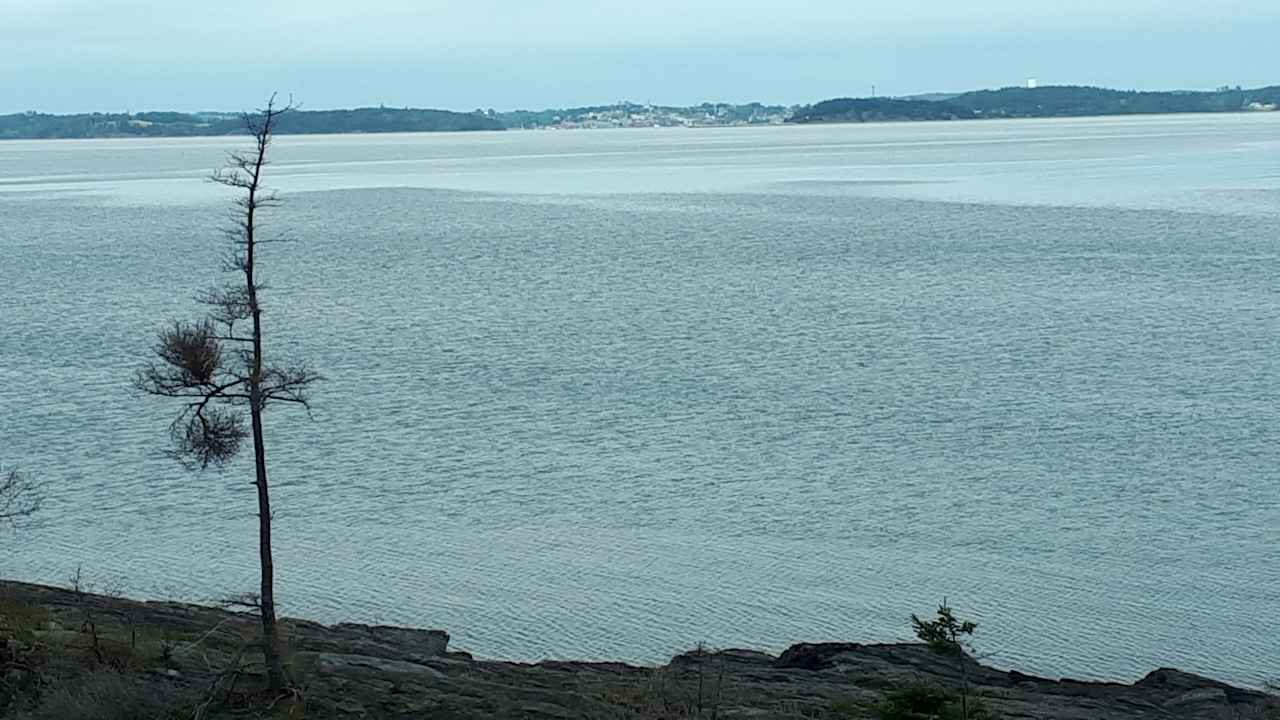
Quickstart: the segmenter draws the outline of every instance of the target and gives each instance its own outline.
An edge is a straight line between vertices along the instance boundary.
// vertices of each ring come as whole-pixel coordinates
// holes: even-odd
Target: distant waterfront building
[[[1038,81],[1035,77],[1027,79],[1026,84],[1027,89],[1036,89],[1038,86]]]

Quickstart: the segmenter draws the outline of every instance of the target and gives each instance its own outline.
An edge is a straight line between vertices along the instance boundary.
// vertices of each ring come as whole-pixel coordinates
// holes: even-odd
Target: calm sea
[[[1280,396],[1280,112],[1275,114],[852,126],[280,138],[269,179],[287,198],[269,226],[295,239],[266,253],[268,353],[308,357],[324,374],[312,418],[282,408],[268,416],[281,605],[289,615],[447,628],[458,646],[488,657],[662,659],[697,642],[778,650],[795,641],[909,639],[908,614],[929,612],[942,597],[980,625],[976,645],[997,665],[1059,676],[1129,679],[1168,664],[1250,684],[1280,675]],[[204,600],[255,588],[255,507],[248,465],[190,475],[160,455],[175,406],[133,394],[128,383],[166,318],[194,316],[193,293],[215,282],[228,195],[201,180],[241,139],[0,142],[0,463],[21,465],[47,484],[48,501],[37,525],[4,537],[0,575],[60,584],[79,566],[98,587],[141,597]]]

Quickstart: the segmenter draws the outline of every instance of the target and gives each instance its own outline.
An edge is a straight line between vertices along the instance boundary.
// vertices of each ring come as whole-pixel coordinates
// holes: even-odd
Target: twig
[[[234,681],[240,673],[240,662],[247,648],[247,644],[242,644],[238,649],[228,668],[216,676],[206,692],[206,699],[197,706],[193,714],[193,720],[204,720],[210,707],[218,700],[218,696],[224,692],[222,685],[229,677],[234,688]]]

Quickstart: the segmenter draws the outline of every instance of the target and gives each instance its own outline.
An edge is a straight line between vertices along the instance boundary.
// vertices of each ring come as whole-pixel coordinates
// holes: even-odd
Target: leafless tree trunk
[[[243,192],[235,203],[234,222],[224,231],[232,247],[227,269],[240,275],[238,281],[206,291],[198,299],[213,309],[208,318],[191,324],[177,322],[161,333],[156,352],[160,361],[151,363],[138,374],[135,385],[151,395],[186,399],[186,405],[171,427],[177,459],[191,465],[225,464],[237,454],[246,435],[252,438],[258,507],[261,586],[258,600],[263,632],[263,649],[270,688],[283,689],[288,682],[280,655],[274,594],[274,568],[272,550],[272,519],[263,426],[264,411],[273,404],[286,403],[309,407],[305,389],[320,377],[302,364],[272,365],[265,361],[258,251],[262,245],[280,240],[259,238],[260,212],[279,205],[278,197],[262,183],[276,121],[292,107],[276,105],[274,95],[263,110],[244,118],[254,143],[251,151],[232,153],[225,169],[213,173],[213,181]],[[249,335],[238,333],[237,322],[249,321]],[[248,408],[249,432],[244,431],[244,408]]]

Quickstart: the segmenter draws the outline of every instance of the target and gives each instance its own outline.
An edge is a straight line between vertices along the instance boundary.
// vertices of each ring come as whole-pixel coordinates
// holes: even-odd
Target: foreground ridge
[[[917,644],[809,643],[794,645],[778,656],[749,650],[692,650],[657,668],[609,662],[542,661],[534,664],[476,659],[464,652],[449,652],[447,632],[354,624],[325,625],[305,620],[280,620],[296,690],[287,697],[270,699],[273,714],[260,714],[264,676],[260,653],[251,647],[258,626],[255,614],[175,602],[145,602],[32,584],[0,581],[0,712],[0,717],[46,718],[135,717],[118,713],[121,707],[136,708],[136,717],[301,717],[310,719],[409,718],[733,718],[882,718],[887,698],[953,692],[960,682],[954,663]],[[988,717],[1062,719],[1271,718],[1276,709],[1271,696],[1172,669],[1158,669],[1134,684],[1052,680],[989,668],[969,658],[968,675]],[[116,714],[96,714],[86,703],[114,707]],[[279,714],[284,705],[304,714]]]

